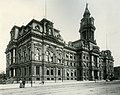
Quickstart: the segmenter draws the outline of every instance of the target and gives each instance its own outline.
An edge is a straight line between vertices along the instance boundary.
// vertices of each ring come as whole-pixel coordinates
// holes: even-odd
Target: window
[[[85,58],[88,60],[88,57]]]
[[[51,75],[53,75],[53,69],[51,69]]]
[[[41,60],[40,49],[39,48],[35,48],[35,60]]]
[[[50,78],[47,78],[47,80],[50,80]]]
[[[47,75],[49,75],[49,70],[47,68]]]
[[[76,59],[76,56],[74,54],[74,59]]]
[[[71,60],[73,57],[71,53],[70,58]]]
[[[37,25],[36,27],[35,25],[35,29],[38,30],[41,28]]]
[[[70,55],[66,54],[66,58],[69,58],[69,56]]]
[[[75,66],[76,66],[75,62],[74,65]]]
[[[69,76],[69,73],[67,71],[67,76]]]
[[[58,59],[58,63],[61,63],[61,59]]]
[[[39,79],[41,78],[36,78],[37,81],[41,80]]]
[[[52,35],[52,29],[49,28],[48,30],[49,32],[48,31],[49,35]]]
[[[46,54],[45,59],[48,63],[49,59],[49,52],[47,51]]]
[[[59,68],[58,73],[58,75],[61,75],[61,70]]]
[[[67,65],[68,67],[69,63],[67,60]]]
[[[73,77],[73,72],[71,72],[71,76]]]
[[[39,75],[40,73],[40,67],[38,66],[36,66],[36,75]]]
[[[85,56],[83,56],[83,59],[85,59]]]
[[[28,48],[28,60],[32,59],[31,58],[31,48]]]
[[[54,56],[53,52],[49,51],[46,52],[46,56],[45,60],[48,62],[53,62]]]
[[[51,78],[51,80],[54,80],[54,78]]]
[[[74,71],[74,75],[76,76],[76,71]]]
[[[61,78],[57,79],[60,80],[61,80]]]
[[[49,60],[50,58],[50,60],[48,61],[53,62],[53,52],[50,52]]]

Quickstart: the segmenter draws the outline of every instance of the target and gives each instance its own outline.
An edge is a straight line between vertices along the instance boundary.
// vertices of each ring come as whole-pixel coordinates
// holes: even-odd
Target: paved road
[[[80,82],[69,83],[65,84],[67,83],[63,84],[65,83],[61,84],[49,85],[43,85],[31,87],[21,88],[14,88],[4,89],[0,89],[0,95],[120,95],[120,81],[104,82],[106,81],[102,82],[104,81],[100,82],[96,82],[98,83],[92,82],[88,82],[84,83]]]

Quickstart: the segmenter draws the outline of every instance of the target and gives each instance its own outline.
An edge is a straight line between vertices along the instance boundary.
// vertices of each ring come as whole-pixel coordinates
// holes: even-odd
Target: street
[[[82,82],[66,83],[55,83],[55,85],[49,84],[51,85],[44,84],[46,85],[39,84],[39,86],[28,87],[24,88],[18,88],[20,87],[14,88],[0,89],[0,95],[120,95],[120,81],[115,81],[109,82],[103,81],[99,81],[95,83],[94,81],[90,82]]]

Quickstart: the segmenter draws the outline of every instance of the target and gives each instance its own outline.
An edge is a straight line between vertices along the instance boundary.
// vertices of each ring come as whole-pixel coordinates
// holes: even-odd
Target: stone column
[[[99,67],[99,57],[97,57],[97,67]]]
[[[15,49],[13,49],[13,63],[15,63]]]
[[[11,77],[11,70],[9,70],[9,77]]]
[[[53,74],[55,77],[55,68],[53,68]]]
[[[71,77],[71,69],[69,69],[69,77]]]
[[[40,65],[40,76],[42,76],[42,67]]]
[[[56,76],[58,76],[58,68],[56,66]]]
[[[31,60],[34,60],[35,59],[34,54],[34,43],[32,41],[31,46]]]
[[[11,64],[11,52],[9,52],[9,64]]]
[[[92,80],[94,80],[94,70],[92,70]]]
[[[100,71],[98,71],[98,80],[100,80]]]
[[[66,67],[64,70],[64,74],[65,80],[67,75],[66,72]]]
[[[34,74],[32,75],[36,76],[36,66],[34,66]]]
[[[94,58],[93,54],[91,57],[92,57],[92,64],[91,64],[93,67]]]
[[[51,77],[51,67],[49,67],[49,74]]]

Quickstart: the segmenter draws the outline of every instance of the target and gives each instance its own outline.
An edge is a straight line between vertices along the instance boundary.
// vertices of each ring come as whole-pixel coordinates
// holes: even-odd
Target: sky
[[[61,31],[61,34],[63,38],[66,42],[70,41],[74,41],[80,39],[79,29],[80,27],[80,22],[83,16],[83,15],[85,8],[86,3],[88,3],[88,7],[90,11],[92,17],[94,17],[95,21],[95,25],[96,29],[95,33],[95,37],[97,44],[100,48],[100,50],[104,50],[107,49],[111,50],[112,54],[114,58],[114,66],[120,66],[120,42],[119,44],[120,38],[120,5],[119,7],[120,1],[118,0],[46,0],[46,5],[45,3],[45,0],[0,0],[0,71],[4,70],[5,72],[6,66],[6,57],[5,53],[4,53],[8,43],[10,40],[10,31],[14,25],[20,26],[28,24],[32,19],[35,19],[39,21],[46,17],[46,18],[54,23],[54,28],[55,28]]]

